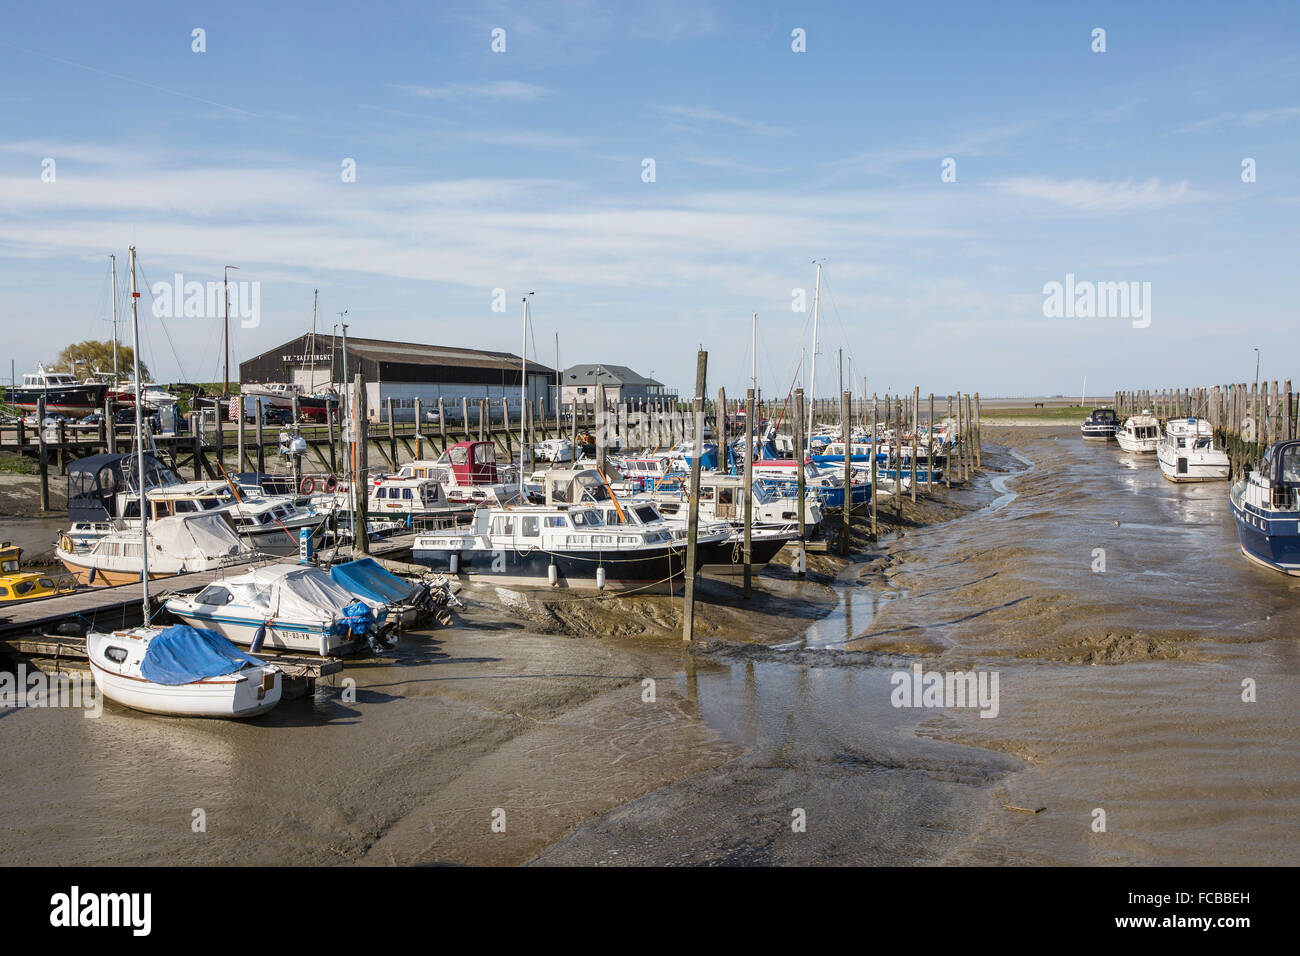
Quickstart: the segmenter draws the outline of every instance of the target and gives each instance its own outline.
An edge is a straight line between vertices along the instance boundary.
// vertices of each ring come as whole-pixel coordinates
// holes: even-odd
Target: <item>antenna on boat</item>
[[[141,528],[142,563],[141,578],[143,594],[143,612],[144,624],[148,624],[151,616],[148,578],[149,574],[149,560],[147,518],[147,497],[145,488],[142,407],[142,379],[140,365],[140,342],[138,316],[138,301],[140,294],[136,289],[136,251],[134,246],[130,246],[130,283],[133,343],[133,368],[135,380],[135,415],[137,450],[137,479]]]
[[[119,379],[118,354],[118,323],[117,300],[117,284],[115,260],[115,254],[110,254],[112,276],[111,281],[113,328],[113,384],[115,392]]]

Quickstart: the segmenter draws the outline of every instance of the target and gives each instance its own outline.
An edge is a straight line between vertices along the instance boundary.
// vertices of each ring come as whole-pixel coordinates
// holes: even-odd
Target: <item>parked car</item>
[[[263,415],[265,424],[270,425],[277,425],[292,424],[292,410],[288,408],[272,406],[264,409]]]

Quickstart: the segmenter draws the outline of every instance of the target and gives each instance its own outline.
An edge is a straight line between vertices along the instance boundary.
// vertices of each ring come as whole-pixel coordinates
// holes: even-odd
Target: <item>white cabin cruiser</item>
[[[1133,453],[1155,453],[1161,439],[1161,429],[1158,419],[1152,416],[1149,410],[1144,409],[1141,414],[1129,417],[1115,432],[1115,437],[1122,450]]]
[[[113,586],[140,581],[145,560],[145,540],[148,544],[147,560],[150,580],[183,573],[231,567],[247,563],[260,555],[242,543],[223,514],[197,514],[172,516],[149,522],[143,532],[139,522],[121,522],[91,546],[78,548],[68,535],[63,535],[54,553],[80,585]]]
[[[1165,426],[1165,433],[1156,451],[1163,477],[1175,482],[1226,480],[1229,476],[1229,458],[1226,450],[1214,446],[1213,429],[1209,422],[1201,418],[1169,419]]]

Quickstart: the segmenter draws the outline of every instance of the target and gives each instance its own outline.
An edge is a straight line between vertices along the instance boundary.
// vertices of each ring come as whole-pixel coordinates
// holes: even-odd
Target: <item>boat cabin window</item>
[[[14,585],[14,591],[16,595],[21,596],[29,593],[36,587],[35,582],[28,580],[22,581]]]
[[[54,583],[52,579],[43,577],[38,580],[38,584],[42,587],[52,589],[55,587]]]
[[[405,500],[412,500],[413,498],[412,489],[408,487],[409,488],[403,488],[401,497]]]
[[[199,504],[193,500],[185,499],[180,499],[174,502],[174,510],[176,514],[197,512],[199,509]]]
[[[0,571],[7,573],[14,573],[19,572],[20,564],[18,559],[5,559],[0,565]]]
[[[568,528],[568,523],[564,515],[552,515],[545,518],[545,526],[548,528]]]
[[[1282,452],[1282,463],[1281,478],[1284,482],[1300,484],[1300,446],[1291,445]]]
[[[468,455],[467,450],[463,447],[454,447],[448,451],[450,459],[453,464],[463,465],[468,463]]]
[[[493,519],[492,530],[492,534],[497,535],[508,535],[513,536],[514,532],[514,516],[499,516]]]
[[[230,591],[226,587],[214,585],[208,587],[197,596],[196,602],[201,604],[219,606],[223,606],[230,603],[233,599]]]
[[[718,502],[721,504],[730,504],[734,503],[734,495],[735,489],[731,488],[719,488],[717,493],[718,495]]]
[[[384,487],[380,487],[375,494],[376,499],[387,499],[387,491],[388,489]]]
[[[599,515],[596,511],[585,510],[583,511],[573,512],[571,515],[573,522],[576,527],[592,526],[598,526],[604,524]]]
[[[659,520],[659,516],[652,505],[642,505],[634,509],[636,516],[643,522],[647,523]]]
[[[118,664],[122,664],[127,659],[128,653],[126,649],[119,647],[109,647],[105,649],[105,656],[110,660]]]
[[[8,588],[0,585],[0,597],[5,597],[9,596],[10,592]]]
[[[527,537],[536,537],[539,533],[539,525],[538,516],[521,516],[520,521],[520,535]]]

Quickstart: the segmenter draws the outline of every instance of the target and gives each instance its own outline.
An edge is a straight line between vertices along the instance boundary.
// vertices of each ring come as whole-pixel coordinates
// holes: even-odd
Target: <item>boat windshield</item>
[[[570,513],[574,525],[578,527],[597,526],[603,525],[604,523],[600,516],[596,511],[590,510],[583,510]]]
[[[1283,482],[1300,484],[1300,446],[1291,445],[1282,452],[1282,461],[1281,478]]]

